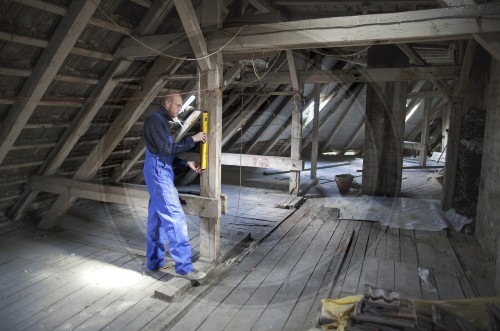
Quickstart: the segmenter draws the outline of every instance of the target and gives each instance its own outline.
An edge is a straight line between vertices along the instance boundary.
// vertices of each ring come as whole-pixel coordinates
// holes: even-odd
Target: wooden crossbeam
[[[431,41],[470,38],[473,34],[499,31],[498,23],[495,18],[477,20],[477,16],[487,18],[499,12],[500,4],[496,3],[490,4],[393,13],[338,17],[264,24],[248,26],[228,45],[224,49],[225,53],[269,50],[276,49],[297,49],[327,47],[336,47],[354,45],[389,44],[423,41]],[[219,48],[226,43],[237,33],[238,29],[230,28],[218,33],[219,37],[208,36],[208,50],[211,51]]]
[[[87,2],[81,1],[73,2],[68,11],[67,15],[63,18],[36,64],[31,75],[23,86],[17,97],[17,101],[11,108],[7,116],[2,123],[0,134],[0,165],[35,109],[38,103],[42,98],[59,69],[68,55],[93,14],[100,1]]]
[[[223,50],[224,54],[263,52],[275,50],[335,47],[358,45],[387,44],[412,43],[412,42],[466,39],[477,33],[499,32],[499,27],[496,18],[486,19],[476,19],[480,17],[486,18],[500,11],[500,4],[496,3],[487,4],[393,13],[347,16],[252,25],[244,28]],[[207,41],[207,52],[217,51],[230,40],[241,28],[226,28],[212,31],[202,31]],[[188,50],[189,44],[185,40],[178,43],[175,48],[171,48],[172,40],[179,40],[179,36],[165,35],[148,36],[148,46],[152,43],[160,50],[169,49],[169,54],[176,55],[185,55]],[[155,55],[143,47],[140,51],[135,50],[136,56],[148,56]],[[123,49],[122,56],[128,56],[127,51]]]
[[[293,170],[296,171],[304,170],[304,160],[296,160],[289,157],[270,156],[260,155],[241,154],[229,153],[221,153],[221,164],[224,165],[237,166],[261,168],[269,168],[287,171]],[[199,160],[199,153],[183,153],[182,157],[188,160]]]
[[[379,82],[402,81],[441,79],[455,79],[460,76],[461,66],[441,66],[439,67],[418,67],[396,68],[376,68],[366,69],[360,68],[344,70],[306,71],[298,71],[297,74],[300,81],[304,83],[319,83],[342,82],[346,83],[363,82]],[[291,84],[292,82],[289,73],[283,72],[273,72],[268,74],[258,81],[260,85],[262,83],[273,84]],[[251,76],[243,77],[242,83],[251,83],[256,79]]]
[[[427,66],[426,62],[410,45],[406,44],[398,44],[399,48],[408,56],[410,60],[414,62],[418,65],[422,65]],[[452,90],[444,80],[432,78],[431,80],[435,86],[449,98],[451,98],[453,93]]]
[[[49,177],[39,176],[34,176],[29,179],[28,186],[31,190],[40,191],[98,201],[114,203],[146,208],[148,207],[149,198],[149,194],[145,186],[137,185],[105,185],[94,182],[88,182],[53,176]],[[214,199],[187,194],[178,194],[186,214],[207,217],[216,217],[217,199]]]

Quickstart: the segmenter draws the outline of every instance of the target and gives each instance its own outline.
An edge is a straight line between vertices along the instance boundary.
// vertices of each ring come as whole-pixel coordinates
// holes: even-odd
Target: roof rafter
[[[7,118],[3,121],[0,133],[0,165],[11,148],[39,102],[42,98],[59,69],[68,55],[96,9],[100,1],[84,2],[77,1],[71,5],[66,16],[61,21],[44,51],[37,62],[30,76],[19,93],[17,100],[8,113]]]

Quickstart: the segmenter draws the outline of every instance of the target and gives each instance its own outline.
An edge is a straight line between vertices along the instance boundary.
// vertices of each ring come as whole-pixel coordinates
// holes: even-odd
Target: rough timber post
[[[365,126],[366,130],[364,148],[363,177],[363,193],[371,195],[380,195],[395,196],[399,195],[401,189],[402,167],[402,157],[404,137],[404,124],[406,104],[407,82],[387,82],[385,83],[368,83],[367,93]],[[372,46],[368,51],[368,68],[407,67],[410,59],[396,46],[390,45],[383,46]]]
[[[291,128],[291,158],[298,160],[301,158],[302,127],[301,119],[302,101],[300,91],[300,87],[298,79],[294,53],[291,51],[287,50],[287,55],[288,63],[293,89],[295,93],[293,97],[292,115]],[[300,171],[290,171],[289,194],[296,195],[299,193],[300,183]]]
[[[201,174],[201,196],[219,199],[218,208],[218,218],[200,218],[200,259],[207,261],[216,261],[220,256],[220,237],[221,205],[220,201],[221,187],[221,160],[222,138],[222,79],[223,75],[222,60],[222,53],[218,53],[208,58],[210,69],[206,71],[201,70],[200,81],[200,93],[201,109],[208,112],[209,116],[208,131],[208,169]],[[221,27],[221,21],[223,1],[219,0],[204,0],[202,3],[202,13],[201,26],[209,28]]]

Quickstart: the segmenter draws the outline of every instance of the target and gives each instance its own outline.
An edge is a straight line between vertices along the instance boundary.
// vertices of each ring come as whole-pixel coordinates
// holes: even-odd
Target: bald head
[[[176,93],[177,94],[173,94],[167,95],[163,98],[162,103],[163,106],[167,111],[169,115],[172,119],[177,118],[180,111],[181,111],[183,102],[182,97],[180,94]]]

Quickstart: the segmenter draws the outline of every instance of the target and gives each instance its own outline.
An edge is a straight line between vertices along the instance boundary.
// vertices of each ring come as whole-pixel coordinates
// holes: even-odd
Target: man
[[[192,256],[184,211],[180,203],[178,193],[174,185],[174,167],[180,167],[189,168],[199,173],[201,172],[199,165],[192,161],[186,162],[175,155],[192,149],[197,142],[206,142],[207,138],[206,133],[200,132],[193,136],[185,138],[175,143],[170,132],[170,122],[177,121],[177,117],[182,107],[182,97],[177,93],[163,98],[160,109],[146,118],[144,125],[144,134],[146,146],[146,154],[144,166],[144,176],[150,197],[148,211],[146,264],[147,269],[154,271],[165,268],[165,246],[168,238],[169,252],[175,263],[175,270],[177,274],[191,280],[198,280],[206,277],[205,273],[194,269],[192,262]]]

